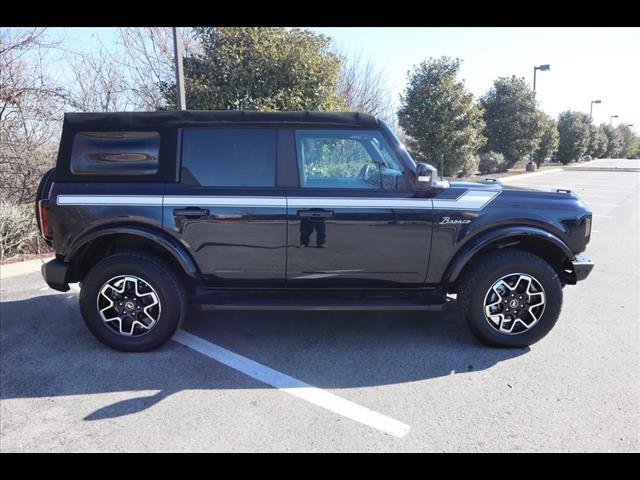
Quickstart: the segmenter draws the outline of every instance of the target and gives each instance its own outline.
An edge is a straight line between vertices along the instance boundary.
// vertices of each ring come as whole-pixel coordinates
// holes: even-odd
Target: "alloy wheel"
[[[131,275],[120,275],[109,280],[100,288],[97,298],[97,306],[99,314],[104,323],[117,333],[124,336],[133,337],[138,337],[146,334],[156,326],[160,318],[161,310],[160,297],[152,286],[147,282],[138,277]]]
[[[544,312],[546,301],[545,292],[540,282],[534,277],[528,274],[520,273],[513,273],[504,276],[497,280],[489,289],[484,298],[484,315],[487,321],[493,328],[501,333],[512,335],[522,333],[532,328],[540,319]]]

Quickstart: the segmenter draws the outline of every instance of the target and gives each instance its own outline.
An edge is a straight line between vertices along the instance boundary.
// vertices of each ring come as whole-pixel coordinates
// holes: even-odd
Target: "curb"
[[[40,271],[42,265],[55,257],[51,256],[45,258],[28,260],[21,262],[17,262],[4,265],[0,265],[0,278],[3,279],[24,275]]]
[[[498,178],[499,182],[506,179],[513,179],[521,177],[526,178],[540,174],[549,173],[568,170],[578,170],[585,169],[583,170],[597,169],[592,165],[596,164],[602,160],[610,160],[608,159],[596,159],[586,162],[581,162],[574,164],[568,164],[557,167],[534,172],[527,173],[527,172],[519,174],[513,175],[508,175]]]

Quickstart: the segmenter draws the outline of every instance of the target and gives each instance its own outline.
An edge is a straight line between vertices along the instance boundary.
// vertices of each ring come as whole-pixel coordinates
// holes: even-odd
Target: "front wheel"
[[[458,291],[458,301],[462,314],[467,320],[471,330],[482,341],[493,346],[504,347],[523,347],[533,344],[545,336],[555,325],[561,310],[563,294],[557,272],[541,258],[528,252],[517,250],[502,250],[488,255],[478,261],[462,279]]]
[[[97,263],[89,272],[82,283],[80,294],[80,306],[84,321],[91,332],[103,343],[118,350],[133,352],[147,351],[158,347],[168,340],[179,326],[186,314],[186,299],[183,286],[178,276],[171,268],[154,258],[136,253],[122,253],[109,256]]]

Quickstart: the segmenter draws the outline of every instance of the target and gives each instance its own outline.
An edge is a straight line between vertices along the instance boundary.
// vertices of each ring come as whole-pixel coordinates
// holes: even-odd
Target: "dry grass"
[[[0,200],[0,260],[4,261],[17,255],[29,255],[46,253],[50,251],[49,247],[43,242],[39,235],[37,228],[33,203],[17,203],[5,200]]]

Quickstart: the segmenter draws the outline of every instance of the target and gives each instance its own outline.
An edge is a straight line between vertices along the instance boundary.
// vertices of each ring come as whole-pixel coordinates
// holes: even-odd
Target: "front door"
[[[312,129],[300,128],[295,130],[295,146],[299,177],[299,188],[287,188],[288,245],[287,250],[287,282],[289,286],[328,287],[395,287],[420,286],[424,281],[428,267],[431,236],[432,200],[413,191],[403,164],[383,135],[377,130],[347,129]]]
[[[181,141],[182,157],[180,184],[166,184],[163,211],[165,228],[179,239],[189,250],[201,272],[212,285],[223,286],[272,286],[284,285],[286,262],[286,197],[283,189],[276,188],[276,128],[183,128]]]

